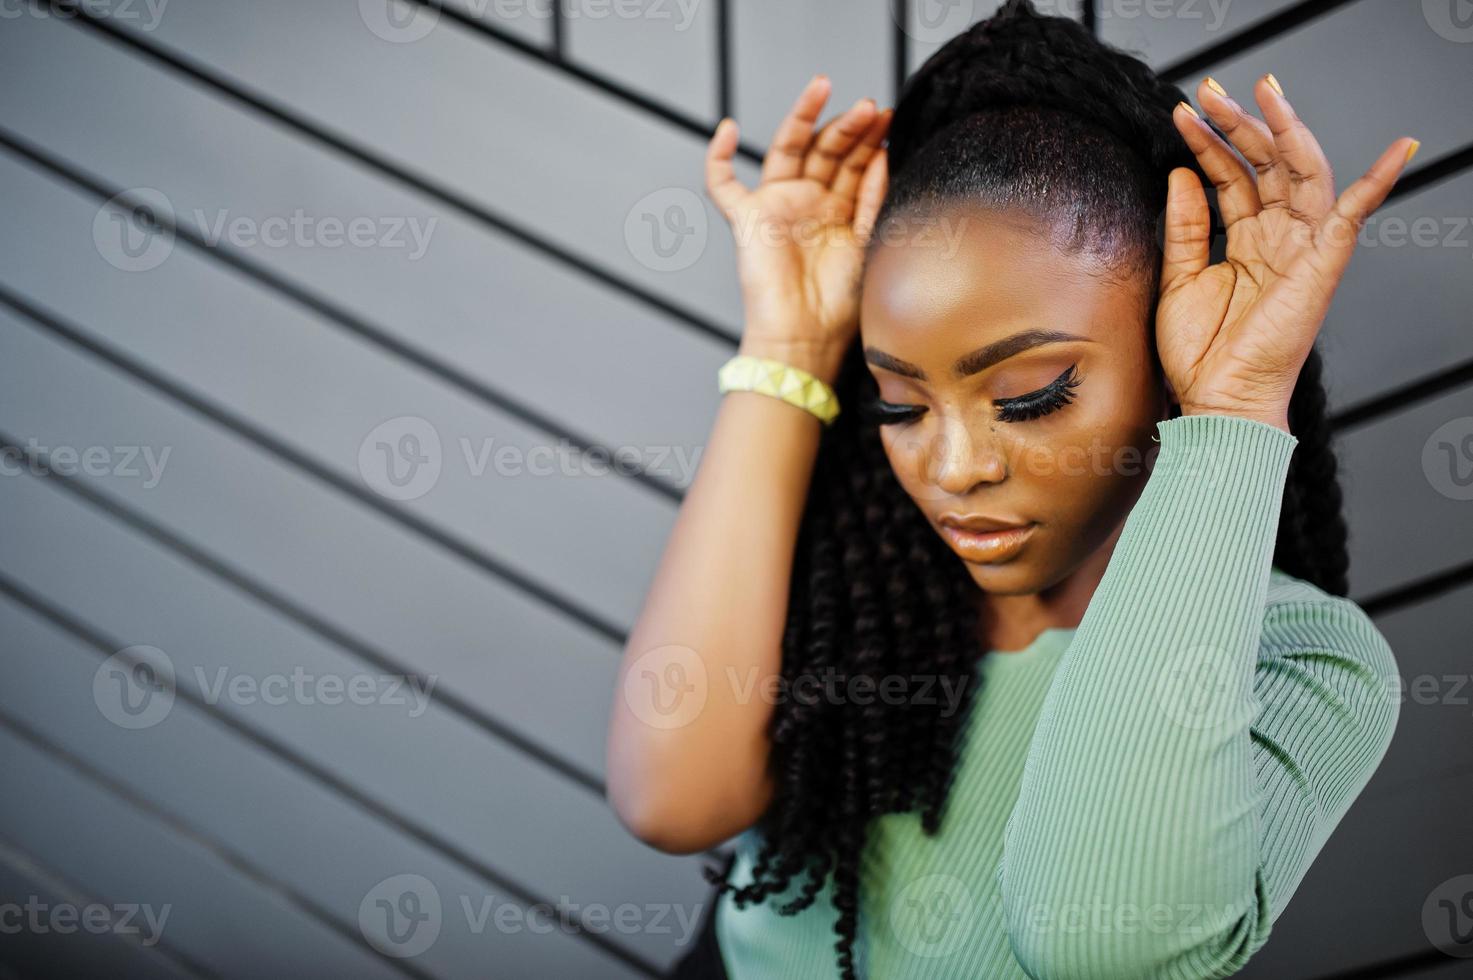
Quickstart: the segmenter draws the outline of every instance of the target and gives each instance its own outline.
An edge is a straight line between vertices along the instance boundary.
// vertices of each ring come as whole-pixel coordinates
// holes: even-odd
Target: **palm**
[[[1249,168],[1208,126],[1186,109],[1176,110],[1176,123],[1215,186],[1227,233],[1225,261],[1208,265],[1208,210],[1201,184],[1192,172],[1181,167],[1171,175],[1162,287],[1156,323],[1158,354],[1183,410],[1241,412],[1272,419],[1284,414],[1301,366],[1308,355],[1351,254],[1360,225],[1384,199],[1407,157],[1406,147],[1390,146],[1370,172],[1336,199],[1332,172],[1316,141],[1277,90],[1264,80],[1257,91],[1267,126],[1203,83],[1198,98],[1253,168]]]
[[[713,136],[707,155],[708,192],[731,224],[735,237],[748,336],[759,334],[777,340],[846,341],[857,328],[860,274],[864,247],[886,189],[885,153],[880,147],[887,131],[892,110],[879,111],[871,100],[862,100],[817,131],[816,121],[830,90],[828,80],[818,75],[804,89],[777,131],[764,161],[760,186],[750,190],[736,179],[731,162],[738,142],[735,124],[724,120]]]
[[[855,204],[814,180],[798,178],[763,185],[739,206],[734,226],[737,230],[762,223],[779,234],[772,235],[773,247],[740,250],[739,275],[749,300],[748,317],[755,323],[770,323],[781,316],[796,296],[814,317],[821,330],[827,333],[838,332],[857,319],[859,277],[862,266],[863,244],[852,225]],[[768,301],[784,304],[782,309],[767,309]]]

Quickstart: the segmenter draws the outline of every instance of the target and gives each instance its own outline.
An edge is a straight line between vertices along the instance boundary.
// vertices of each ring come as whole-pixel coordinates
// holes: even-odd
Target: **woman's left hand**
[[[1289,400],[1365,221],[1383,202],[1419,144],[1406,136],[1393,141],[1367,173],[1336,198],[1332,170],[1319,144],[1268,75],[1255,84],[1255,96],[1264,118],[1258,119],[1203,80],[1197,100],[1248,164],[1183,102],[1174,111],[1175,124],[1218,191],[1218,205],[1227,234],[1226,261],[1209,266],[1210,215],[1204,190],[1194,171],[1177,167],[1169,176],[1163,270],[1156,328],[1159,357],[1183,414],[1232,414],[1287,428]]]

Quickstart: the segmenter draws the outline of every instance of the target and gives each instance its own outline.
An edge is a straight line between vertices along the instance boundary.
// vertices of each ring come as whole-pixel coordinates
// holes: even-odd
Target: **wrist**
[[[836,381],[843,358],[844,347],[832,341],[822,339],[770,338],[745,334],[741,340],[737,353],[779,361],[807,372],[832,386]]]
[[[1219,405],[1203,405],[1183,403],[1181,409],[1181,416],[1200,415],[1213,415],[1243,418],[1269,425],[1291,434],[1288,418],[1288,405],[1259,406],[1247,404]]]

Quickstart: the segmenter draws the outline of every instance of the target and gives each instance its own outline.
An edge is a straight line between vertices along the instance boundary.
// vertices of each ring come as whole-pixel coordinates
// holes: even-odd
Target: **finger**
[[[865,135],[875,117],[877,110],[874,100],[866,97],[858,100],[845,112],[822,127],[819,131],[804,161],[803,176],[828,186],[833,182],[846,156]]]
[[[818,74],[813,77],[798,96],[789,112],[779,124],[762,166],[761,181],[796,178],[802,174],[803,163],[813,136],[815,124],[830,93],[831,84],[826,75]]]
[[[1174,109],[1173,120],[1188,146],[1193,151],[1203,171],[1217,188],[1219,209],[1225,225],[1231,226],[1236,221],[1257,215],[1261,210],[1257,180],[1254,173],[1187,103],[1183,102]]]
[[[853,197],[869,164],[885,139],[894,113],[893,108],[886,108],[876,115],[861,139],[850,151],[841,165],[831,187],[836,196],[846,200]]]
[[[1196,173],[1185,167],[1176,167],[1169,173],[1161,284],[1163,294],[1200,273],[1210,263],[1211,216],[1204,189]]]
[[[1420,144],[1417,140],[1404,136],[1390,144],[1368,171],[1341,194],[1317,233],[1313,252],[1316,269],[1335,283],[1353,253],[1361,227],[1384,201]]]
[[[1260,207],[1275,206],[1286,200],[1289,192],[1289,178],[1279,159],[1279,152],[1268,125],[1245,109],[1214,79],[1208,76],[1197,87],[1198,100],[1209,119],[1216,125],[1233,149],[1244,158],[1255,174],[1255,191]]]
[[[1269,82],[1267,75],[1255,87],[1255,94],[1277,149],[1288,184],[1287,205],[1293,214],[1318,224],[1329,212],[1336,202],[1333,171],[1317,140],[1299,117],[1279,88]]]
[[[739,140],[739,128],[736,121],[727,116],[719,123],[708,144],[705,162],[705,178],[708,193],[718,208],[728,219],[732,219],[736,208],[750,191],[735,176],[733,161]]]
[[[873,155],[866,167],[858,188],[853,225],[858,239],[861,243],[867,243],[872,233],[881,206],[887,193],[888,181],[888,155],[883,149]]]

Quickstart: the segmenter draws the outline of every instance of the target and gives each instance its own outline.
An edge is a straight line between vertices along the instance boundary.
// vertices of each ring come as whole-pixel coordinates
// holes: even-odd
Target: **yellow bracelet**
[[[718,371],[718,389],[723,394],[729,391],[752,391],[778,398],[816,416],[826,425],[831,424],[840,411],[836,393],[827,383],[806,371],[778,360],[739,354],[727,361]]]

